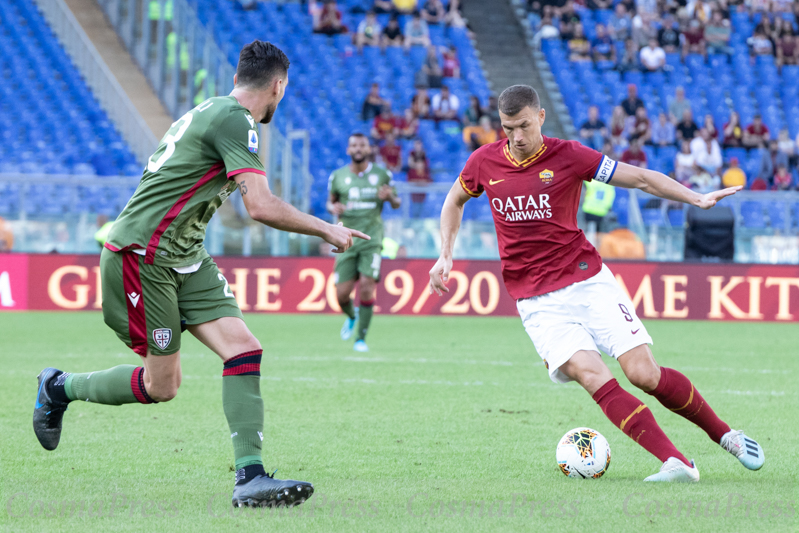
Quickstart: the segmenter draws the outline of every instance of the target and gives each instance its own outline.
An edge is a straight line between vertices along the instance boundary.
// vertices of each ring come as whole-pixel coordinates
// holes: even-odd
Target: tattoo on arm
[[[245,183],[247,182],[244,180],[242,180],[241,184],[240,182],[240,187],[242,194],[242,195],[246,195],[248,191],[248,189]]]

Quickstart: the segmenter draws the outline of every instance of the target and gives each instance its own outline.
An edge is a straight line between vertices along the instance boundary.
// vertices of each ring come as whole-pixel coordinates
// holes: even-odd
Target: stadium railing
[[[35,0],[44,17],[79,70],[94,93],[103,109],[113,121],[141,164],[153,153],[158,141],[102,59],[93,44],[63,0]]]

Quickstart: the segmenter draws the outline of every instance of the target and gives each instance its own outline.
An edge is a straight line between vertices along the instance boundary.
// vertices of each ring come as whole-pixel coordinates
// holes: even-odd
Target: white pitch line
[[[703,371],[716,372],[739,373],[773,374],[781,374],[785,375],[794,373],[790,370],[754,369],[722,367],[705,367],[681,366],[678,368],[688,371]]]

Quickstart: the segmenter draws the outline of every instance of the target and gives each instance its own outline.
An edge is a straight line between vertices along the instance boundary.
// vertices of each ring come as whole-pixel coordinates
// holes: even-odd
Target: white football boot
[[[691,468],[680,460],[674,457],[670,457],[663,465],[658,473],[648,477],[643,481],[648,482],[698,482],[700,478],[698,470],[693,460],[691,460]]]
[[[755,441],[745,435],[743,431],[739,430],[731,430],[722,436],[720,443],[721,447],[736,457],[747,469],[754,470],[758,470],[763,466],[765,459],[762,447]]]

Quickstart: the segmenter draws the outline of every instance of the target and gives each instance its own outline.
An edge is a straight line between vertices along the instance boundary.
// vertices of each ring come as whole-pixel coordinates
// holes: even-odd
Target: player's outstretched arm
[[[244,203],[250,217],[259,222],[279,230],[315,236],[320,237],[335,247],[333,253],[340,253],[352,246],[354,236],[369,241],[370,237],[356,230],[349,229],[340,224],[336,225],[328,223],[316,217],[302,212],[271,193],[266,177],[255,173],[248,172],[235,175],[234,179],[239,185]]]
[[[441,237],[441,255],[429,273],[430,279],[429,288],[430,294],[435,293],[441,296],[443,292],[450,292],[446,285],[452,265],[452,257],[455,240],[462,220],[464,205],[471,197],[463,189],[459,181],[455,181],[446,198],[442,209],[440,225]]]
[[[619,162],[610,184],[619,187],[638,189],[661,198],[678,201],[705,209],[710,209],[720,200],[741,190],[742,186],[731,187],[705,194],[701,194],[691,190],[670,177],[656,171],[645,169]]]

